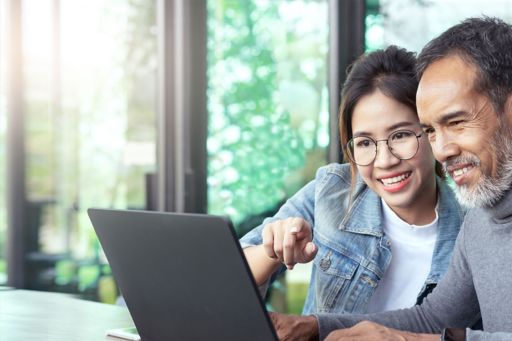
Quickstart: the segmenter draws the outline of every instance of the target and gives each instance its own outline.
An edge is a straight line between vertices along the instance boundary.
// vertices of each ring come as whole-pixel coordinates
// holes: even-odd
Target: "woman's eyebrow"
[[[353,137],[368,136],[372,136],[372,134],[368,132],[362,131],[357,131],[352,134]]]
[[[404,122],[399,122],[387,128],[387,131],[390,131],[395,130],[399,128],[409,127],[413,126],[418,125],[418,122],[402,121]]]
[[[390,132],[399,128],[410,127],[414,126],[418,124],[417,122],[403,121],[394,124],[386,128],[386,132]],[[370,138],[373,134],[369,132],[365,131],[357,131],[352,134],[353,137],[366,136],[370,136]]]

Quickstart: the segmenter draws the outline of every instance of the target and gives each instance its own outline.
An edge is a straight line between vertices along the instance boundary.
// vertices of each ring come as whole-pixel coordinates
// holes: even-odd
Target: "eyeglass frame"
[[[377,157],[378,151],[378,142],[386,141],[387,148],[393,156],[400,160],[409,160],[415,157],[418,152],[419,148],[419,138],[423,136],[426,132],[422,131],[417,135],[414,131],[406,129],[401,129],[390,133],[387,139],[376,140],[368,136],[363,135],[359,136],[353,137],[347,142],[345,146],[347,151],[347,154],[352,162],[359,166],[367,166],[373,163]],[[409,132],[413,134],[416,138],[417,146],[416,150],[412,156],[407,158],[403,158],[398,156],[394,153],[389,145],[389,140],[392,135],[398,132]],[[350,144],[354,139],[359,137],[363,137],[367,138],[373,142],[375,146],[375,154],[373,158],[369,163],[365,164],[359,164],[356,162],[352,152],[351,151]]]

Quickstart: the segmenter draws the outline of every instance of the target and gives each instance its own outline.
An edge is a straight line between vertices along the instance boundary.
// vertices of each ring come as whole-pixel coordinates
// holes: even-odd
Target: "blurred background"
[[[434,36],[466,17],[487,14],[512,22],[512,1],[487,0],[484,7],[479,0],[49,0],[0,0],[0,284],[21,288],[72,293],[86,299],[114,303],[119,293],[86,213],[88,207],[120,208],[210,213],[230,216],[240,236],[275,212],[288,197],[313,178],[317,168],[330,162],[342,162],[336,125],[341,86],[347,66],[361,53],[394,44],[417,51]],[[300,313],[309,278],[309,266],[301,266],[275,283],[268,305],[273,310]]]

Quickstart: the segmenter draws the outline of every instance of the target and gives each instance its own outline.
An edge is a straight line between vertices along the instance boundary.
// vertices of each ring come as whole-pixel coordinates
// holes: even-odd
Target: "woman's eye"
[[[410,137],[413,135],[412,132],[404,131],[399,131],[401,132],[397,132],[392,135],[392,140],[398,140]]]
[[[372,146],[371,145],[371,144],[370,140],[366,139],[362,140],[361,140],[356,143],[356,147],[360,148],[364,148]]]

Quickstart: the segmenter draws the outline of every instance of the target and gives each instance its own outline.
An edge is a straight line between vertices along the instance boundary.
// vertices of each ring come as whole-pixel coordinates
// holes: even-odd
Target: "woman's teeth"
[[[402,174],[402,175],[390,178],[381,179],[382,183],[386,186],[392,185],[401,181],[402,181],[410,176],[411,173],[405,173],[407,174]]]

